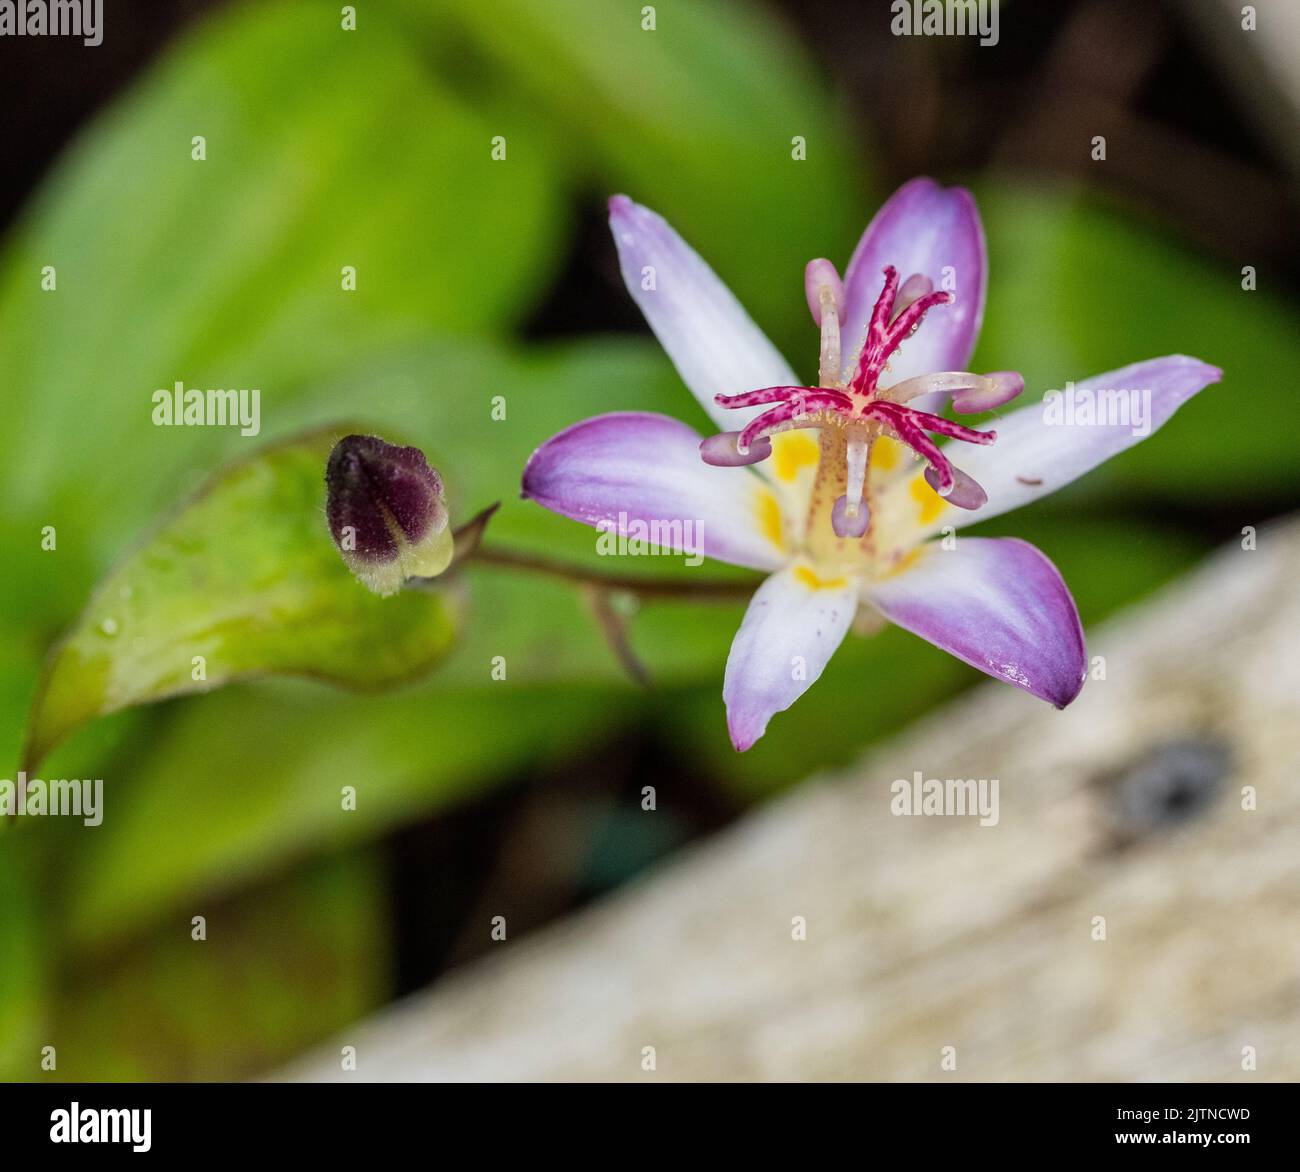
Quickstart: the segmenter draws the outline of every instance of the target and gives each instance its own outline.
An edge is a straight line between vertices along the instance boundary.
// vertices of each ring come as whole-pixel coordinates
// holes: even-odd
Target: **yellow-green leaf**
[[[325,461],[332,444],[350,429],[332,426],[262,450],[227,465],[108,575],[68,635],[57,645],[46,664],[29,727],[24,761],[29,769],[70,732],[98,716],[165,697],[213,688],[234,679],[269,674],[306,676],[363,689],[386,686],[423,672],[449,648],[454,630],[454,604],[447,591],[410,593],[380,600],[350,575],[330,540],[323,515]]]

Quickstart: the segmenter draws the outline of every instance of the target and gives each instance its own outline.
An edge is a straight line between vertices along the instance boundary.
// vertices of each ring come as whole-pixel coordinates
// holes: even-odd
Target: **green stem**
[[[566,580],[580,585],[614,591],[630,592],[644,598],[671,598],[701,600],[732,600],[749,598],[754,591],[754,582],[682,582],[636,576],[599,573],[546,558],[536,557],[514,551],[492,548],[479,548],[471,557],[480,564],[519,570],[544,576]]]
[[[564,580],[589,589],[630,593],[644,599],[671,599],[701,601],[734,601],[750,598],[754,589],[753,581],[731,582],[706,581],[700,582],[674,581],[634,575],[604,573],[552,559],[500,548],[485,547],[480,543],[488,522],[499,506],[499,502],[488,507],[453,532],[455,551],[448,573],[457,571],[469,562]],[[413,578],[407,581],[407,588],[424,589],[435,588],[440,579]]]

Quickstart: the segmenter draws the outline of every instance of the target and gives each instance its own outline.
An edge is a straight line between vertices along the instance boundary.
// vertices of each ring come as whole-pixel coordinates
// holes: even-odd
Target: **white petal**
[[[940,503],[924,483],[922,469],[902,480],[882,485],[877,500],[877,515],[890,542],[907,546],[943,526],[964,527],[1019,507],[1066,485],[1157,431],[1185,401],[1221,377],[1222,371],[1196,359],[1177,355],[1143,361],[1075,384],[1076,405],[1086,391],[1097,404],[1103,391],[1130,392],[1114,402],[1125,404],[1126,415],[1107,416],[1104,406],[1096,412],[1102,422],[1086,422],[1055,421],[1065,408],[1065,399],[1052,408],[1047,399],[1022,406],[992,421],[998,439],[988,447],[953,442],[944,446],[944,454],[985,489],[989,501],[976,510],[965,510]]]
[[[727,410],[714,403],[715,394],[735,394],[770,386],[800,384],[794,372],[711,268],[659,215],[621,195],[609,200],[610,222],[626,286],[682,378],[721,431],[738,430],[763,408]]]
[[[755,594],[733,643],[727,663],[723,691],[733,746],[743,752],[762,736],[772,715],[788,708],[818,677],[847,632],[856,611],[859,586],[855,579],[845,578],[823,581],[802,564],[789,566],[768,578]]]

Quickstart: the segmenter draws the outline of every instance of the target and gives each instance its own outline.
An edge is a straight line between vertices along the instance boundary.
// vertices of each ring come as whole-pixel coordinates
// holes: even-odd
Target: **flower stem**
[[[598,572],[549,558],[506,549],[483,546],[482,538],[488,522],[499,506],[499,502],[488,507],[454,531],[454,555],[447,574],[458,571],[469,562],[564,580],[590,589],[630,593],[642,599],[675,599],[697,601],[735,601],[750,598],[755,587],[752,581],[726,582],[713,581],[691,582]],[[407,581],[406,588],[423,589],[437,588],[440,578],[413,578]]]
[[[644,598],[666,598],[729,600],[745,599],[753,595],[754,582],[682,582],[631,575],[606,574],[589,571],[582,567],[508,550],[480,547],[472,556],[480,564],[516,569],[549,577],[564,579],[581,585],[598,587],[609,590],[630,592]]]

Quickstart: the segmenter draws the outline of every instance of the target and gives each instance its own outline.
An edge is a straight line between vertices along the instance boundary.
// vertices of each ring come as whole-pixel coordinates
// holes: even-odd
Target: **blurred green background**
[[[814,376],[818,343],[801,291],[803,263],[822,254],[843,263],[880,200],[914,172],[973,187],[989,234],[990,292],[975,370],[1020,369],[1032,394],[1149,356],[1187,351],[1227,371],[1160,433],[1064,493],[988,526],[1039,543],[1070,582],[1086,625],[1141,597],[1241,531],[1293,507],[1300,475],[1289,427],[1299,355],[1295,178],[1230,59],[1254,51],[1173,3],[1003,3],[1000,44],[889,35],[889,4],[662,1],[648,30],[642,4],[608,0],[405,0],[360,6],[355,32],[341,29],[339,4],[170,3],[109,13],[105,47],[5,43],[6,141],[13,143],[0,271],[0,384],[6,429],[0,591],[0,776],[15,770],[42,662],[122,556],[212,473],[304,429],[352,422],[421,445],[446,479],[455,521],[501,499],[488,540],[596,566],[591,531],[517,500],[519,473],[532,448],[567,424],[607,409],[650,409],[704,422],[622,289],[602,207],[621,190],[661,212],[704,254],[805,377]],[[303,679],[256,680],[110,715],[73,734],[39,769],[40,776],[105,778],[104,825],[31,818],[0,831],[0,1075],[11,1079],[220,1078],[255,1075],[491,946],[489,918],[505,914],[512,936],[566,912],[768,795],[836,764],[983,677],[898,629],[846,643],[811,694],[743,757],[728,744],[719,687],[740,604],[652,603],[632,618],[632,642],[658,685],[646,693],[629,682],[572,587],[484,566],[417,611],[367,611],[364,652],[450,622],[456,639],[419,682],[358,694]],[[241,566],[313,564],[326,580],[310,621],[328,629],[330,591],[357,592],[319,528],[261,523],[314,513],[309,463],[304,494],[194,539],[200,582],[173,610],[227,603],[247,622]],[[263,434],[151,426],[151,392],[180,378],[190,386],[261,387]],[[137,601],[128,640],[147,656],[176,615]],[[662,559],[627,570],[744,579],[744,573]],[[657,815],[640,812],[644,785],[657,787]],[[356,266],[357,291],[340,290],[341,266]],[[57,1047],[57,1071],[40,1069],[42,1046]],[[1108,136],[1107,161],[1089,157],[1096,134]],[[340,787],[357,787],[357,810],[341,809]],[[208,940],[190,939],[194,915],[207,917]],[[45,265],[57,268],[57,293],[40,288]]]

